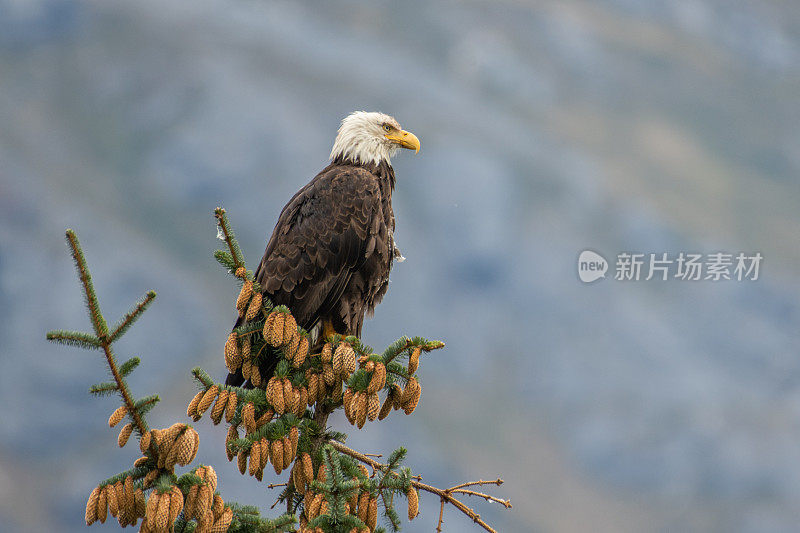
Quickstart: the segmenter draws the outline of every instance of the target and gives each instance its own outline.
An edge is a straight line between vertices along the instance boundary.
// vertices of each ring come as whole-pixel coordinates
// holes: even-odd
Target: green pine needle
[[[135,408],[141,417],[143,416],[152,409],[155,405],[160,399],[158,395],[150,395],[135,402]]]
[[[194,377],[202,387],[204,390],[209,388],[214,384],[213,380],[206,371],[199,367],[194,367],[191,372]]]
[[[123,377],[127,377],[140,363],[140,359],[137,357],[132,357],[123,363],[119,368],[119,372]]]
[[[222,250],[216,250],[213,255],[217,262],[227,270],[228,270],[231,275],[234,275],[237,267],[235,262],[232,256],[229,252]]]
[[[387,464],[390,470],[394,470],[402,463],[405,458],[407,454],[407,450],[403,447],[398,447],[389,456]]]
[[[265,319],[255,321],[246,323],[238,327],[233,330],[239,337],[256,332],[260,332],[263,330]]]
[[[383,514],[392,530],[394,532],[400,531],[401,527],[400,517],[392,505],[391,507],[386,507]],[[390,500],[384,497],[384,501],[390,501]]]
[[[92,394],[100,396],[108,395],[116,393],[119,389],[115,382],[105,382],[97,384],[91,386],[89,392]]]
[[[75,331],[57,330],[47,332],[46,336],[47,340],[61,344],[78,347],[91,350],[102,349],[101,343],[97,336],[89,333]]]
[[[84,288],[84,295],[85,303],[97,337],[103,337],[108,335],[108,326],[100,310],[99,303],[93,285],[92,279],[86,263],[85,257],[79,243],[78,239],[73,230],[69,229],[66,232],[66,238],[81,282]]]
[[[215,209],[215,216],[217,219],[218,226],[221,231],[223,238],[228,246],[236,268],[245,266],[242,252],[234,233],[229,223],[226,212],[223,208],[219,207]]]
[[[151,290],[137,302],[134,306],[113,328],[108,340],[109,343],[113,342],[123,335],[138,319],[156,297],[156,292]]]

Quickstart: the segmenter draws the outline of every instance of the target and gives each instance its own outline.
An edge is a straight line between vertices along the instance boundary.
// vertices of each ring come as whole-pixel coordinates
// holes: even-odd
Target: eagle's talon
[[[345,336],[339,334],[335,329],[331,320],[327,319],[323,319],[323,330],[322,335],[323,339],[327,342],[333,342],[336,335],[340,335],[338,336],[343,337]]]

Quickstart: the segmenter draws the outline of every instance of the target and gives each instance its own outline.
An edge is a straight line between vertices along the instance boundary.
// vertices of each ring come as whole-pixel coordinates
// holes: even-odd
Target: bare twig
[[[458,490],[447,489],[447,492],[454,493],[459,493],[468,495],[472,496],[481,497],[489,501],[501,504],[507,508],[511,508],[512,506],[510,500],[503,500],[499,498],[483,493],[464,489],[456,489]]]
[[[444,507],[445,509],[446,500],[443,498],[441,498],[440,510],[439,517],[436,530],[439,533],[441,533],[442,529],[443,521]]]
[[[413,479],[410,484],[416,488],[439,496],[441,500],[440,516],[437,531],[441,532],[441,528],[443,521],[444,504],[449,503],[455,507],[487,531],[495,533],[497,532],[483,520],[478,513],[456,498],[452,493],[462,493],[484,497],[489,501],[494,501],[503,505],[507,508],[511,508],[510,500],[503,500],[480,493],[469,491],[464,488],[468,486],[492,484],[499,485],[503,483],[501,478],[491,481],[479,481],[463,483],[447,489],[440,489]],[[352,457],[370,466],[374,469],[386,472],[388,466],[374,460],[367,455],[352,449],[336,441],[329,441],[330,445],[340,452]]]

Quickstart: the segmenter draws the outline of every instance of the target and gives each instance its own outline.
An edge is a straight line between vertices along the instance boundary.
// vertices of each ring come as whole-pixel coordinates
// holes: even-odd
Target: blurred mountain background
[[[404,333],[443,339],[448,347],[422,359],[423,400],[413,417],[398,415],[351,434],[350,444],[366,451],[388,453],[399,442],[409,447],[409,464],[429,483],[444,487],[466,479],[504,477],[498,496],[513,498],[513,511],[474,501],[481,515],[503,532],[798,531],[800,520],[800,7],[795,1],[631,0],[273,2],[249,0],[139,1],[0,0],[0,521],[5,532],[84,531],[84,504],[91,487],[135,459],[104,424],[115,402],[90,398],[87,386],[104,378],[97,355],[46,344],[43,333],[54,328],[88,329],[79,289],[63,239],[63,228],[73,227],[83,242],[104,310],[112,320],[151,287],[160,296],[119,347],[120,356],[139,355],[143,361],[131,384],[138,395],[160,392],[162,401],[151,417],[155,425],[180,421],[195,390],[188,370],[196,364],[223,378],[222,345],[234,319],[235,284],[210,257],[217,247],[212,211],[219,204],[227,208],[251,267],[256,266],[282,205],[325,164],[340,119],[355,109],[383,110],[421,138],[422,151],[395,158],[397,241],[408,261],[395,265],[389,294],[365,328],[365,341],[380,349]],[[612,260],[618,252],[761,252],[765,259],[756,282],[601,281],[585,286],[576,277],[576,256],[588,247]],[[199,460],[217,466],[223,497],[268,509],[277,495],[224,463],[224,432],[203,421]],[[439,502],[423,494],[420,515],[406,531],[433,531]],[[452,509],[446,511],[445,532],[479,530]],[[113,521],[93,530],[116,530]]]

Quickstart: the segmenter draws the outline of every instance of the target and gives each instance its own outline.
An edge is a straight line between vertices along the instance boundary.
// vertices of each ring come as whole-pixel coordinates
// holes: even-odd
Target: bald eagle
[[[395,118],[382,113],[357,111],[343,119],[330,154],[331,163],[295,194],[282,210],[255,275],[264,295],[276,305],[287,305],[300,326],[323,340],[334,333],[360,336],[365,314],[371,314],[386,292],[393,259],[402,257],[393,240],[395,221],[391,200],[396,179],[390,160],[400,148],[420,150],[420,141],[413,133],[403,130]],[[271,375],[278,360],[277,354],[271,354],[259,364],[262,375]],[[245,382],[240,369],[236,374],[229,374],[225,384],[238,386]]]

